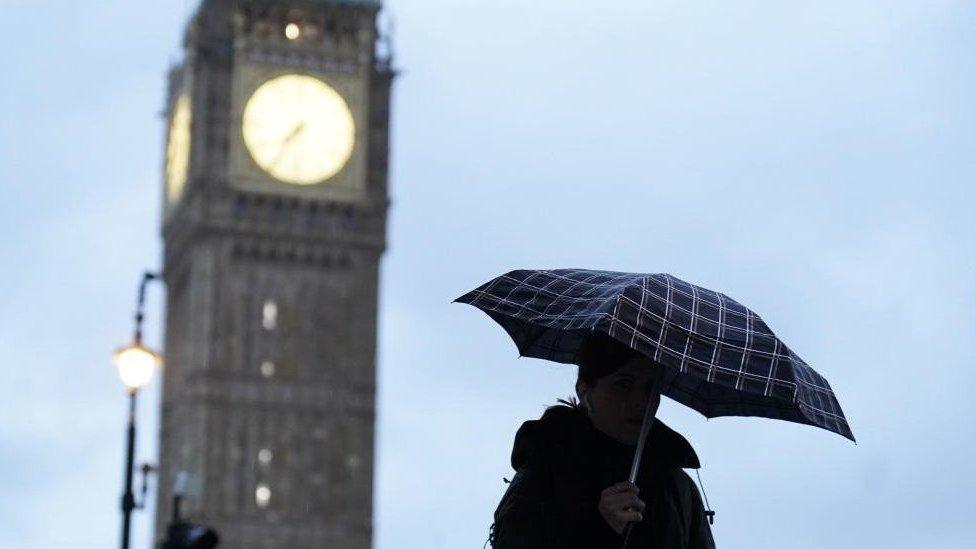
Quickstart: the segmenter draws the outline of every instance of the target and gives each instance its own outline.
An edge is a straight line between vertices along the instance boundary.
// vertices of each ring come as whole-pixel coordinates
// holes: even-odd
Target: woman
[[[596,332],[581,347],[576,393],[581,404],[572,401],[548,408],[540,419],[525,422],[516,434],[511,461],[516,473],[495,512],[489,541],[494,549],[616,549],[622,547],[626,524],[633,523],[628,547],[636,549],[715,548],[703,505],[693,482],[681,468],[699,468],[699,460],[687,440],[656,419],[652,425],[636,485],[627,481],[646,406],[656,413],[661,394],[653,390],[658,377],[663,373],[660,366],[607,336]]]

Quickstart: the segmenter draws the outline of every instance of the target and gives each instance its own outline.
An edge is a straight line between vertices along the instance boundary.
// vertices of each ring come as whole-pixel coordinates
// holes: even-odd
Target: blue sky
[[[584,267],[672,274],[732,296],[760,313],[780,336],[833,383],[859,444],[811,427],[753,418],[706,419],[667,400],[658,415],[691,439],[704,463],[702,473],[717,519],[713,532],[722,547],[970,547],[976,544],[965,509],[976,484],[968,472],[976,451],[972,428],[976,322],[976,222],[973,215],[976,168],[976,5],[961,1],[718,1],[395,1],[386,2],[396,28],[397,63],[403,70],[395,90],[390,247],[382,266],[375,546],[380,549],[481,547],[504,484],[514,431],[572,388],[573,368],[520,358],[501,330],[476,310],[449,301],[481,282],[513,268]],[[0,103],[1,242],[0,389],[0,548],[99,548],[116,542],[125,401],[108,356],[129,337],[136,283],[143,268],[158,267],[164,76],[194,1],[90,2],[6,0],[0,42],[7,53]],[[142,399],[140,455],[153,459],[158,383]],[[162,289],[150,293],[149,342],[159,345]],[[149,547],[149,516],[137,517],[137,547]]]

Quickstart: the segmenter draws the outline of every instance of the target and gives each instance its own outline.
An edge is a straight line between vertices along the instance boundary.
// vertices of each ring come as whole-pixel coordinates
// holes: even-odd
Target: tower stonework
[[[204,0],[185,30],[185,58],[169,71],[163,202],[164,274],[167,296],[156,535],[161,540],[171,517],[174,480],[185,471],[184,518],[216,528],[225,548],[370,548],[372,536],[378,267],[386,242],[389,105],[393,73],[376,26],[380,0]]]

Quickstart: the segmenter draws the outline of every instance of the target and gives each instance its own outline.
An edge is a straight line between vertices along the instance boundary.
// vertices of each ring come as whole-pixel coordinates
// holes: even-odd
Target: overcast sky
[[[667,273],[725,293],[757,311],[792,348],[831,382],[858,438],[858,445],[823,430],[758,418],[706,419],[667,400],[658,416],[686,435],[698,450],[721,548],[976,547],[969,509],[973,490],[976,305],[976,55],[976,4],[964,1],[759,1],[397,0],[388,2],[401,74],[395,89],[390,246],[382,265],[375,534],[377,549],[481,548],[509,470],[510,443],[518,426],[573,389],[574,367],[520,358],[499,327],[473,308],[449,301],[493,276],[515,268],[576,267]],[[195,1],[3,1],[0,40],[5,55],[0,102],[0,284],[4,289],[0,319],[0,549],[27,547],[93,549],[117,544],[125,399],[109,354],[129,339],[137,279],[144,268],[158,268],[164,77]],[[158,381],[140,401],[140,459],[154,459]],[[150,292],[148,341],[159,346],[163,292]],[[149,548],[150,512],[136,517],[136,548]]]

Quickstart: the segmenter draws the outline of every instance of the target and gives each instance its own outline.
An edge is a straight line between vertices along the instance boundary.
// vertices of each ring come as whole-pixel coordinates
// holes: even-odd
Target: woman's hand
[[[635,484],[628,482],[621,482],[602,490],[598,509],[602,517],[615,532],[622,534],[627,523],[641,521],[643,517],[642,513],[645,508],[645,503],[638,498],[639,489]]]

